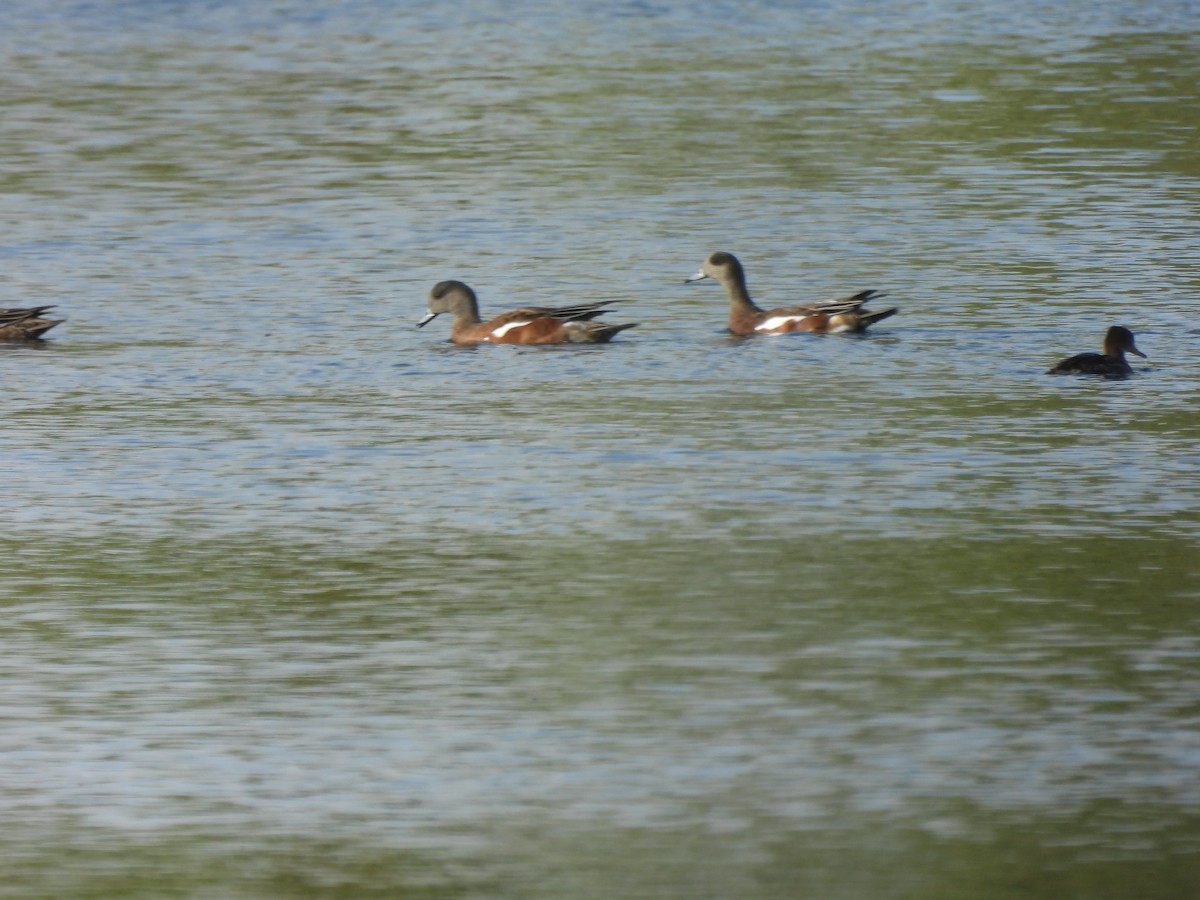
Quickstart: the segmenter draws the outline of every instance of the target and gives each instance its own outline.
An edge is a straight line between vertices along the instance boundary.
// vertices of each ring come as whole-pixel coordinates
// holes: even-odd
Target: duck
[[[0,341],[40,341],[43,335],[52,328],[62,323],[64,319],[56,320],[46,319],[41,316],[45,311],[54,308],[54,304],[28,308],[10,308],[0,309]]]
[[[469,345],[486,343],[499,344],[525,344],[606,343],[621,331],[634,327],[639,323],[610,324],[591,320],[605,312],[604,308],[615,301],[602,301],[559,307],[525,307],[504,313],[484,322],[480,317],[477,297],[473,289],[460,280],[441,281],[432,288],[428,302],[428,313],[416,325],[422,327],[442,313],[452,313],[451,340],[454,344]]]
[[[1061,361],[1047,371],[1047,374],[1082,374],[1099,375],[1112,378],[1128,376],[1133,371],[1125,357],[1126,351],[1142,358],[1149,358],[1136,347],[1133,333],[1127,327],[1117,325],[1109,328],[1105,334],[1102,353],[1087,352],[1078,354]]]
[[[898,310],[893,308],[877,311],[866,311],[861,309],[867,302],[886,296],[879,291],[867,290],[845,297],[817,303],[764,310],[755,304],[748,293],[743,266],[733,254],[717,251],[708,256],[698,273],[684,281],[691,284],[711,277],[727,289],[730,300],[729,331],[735,335],[773,334],[796,332],[829,333],[861,333],[871,325],[895,314]]]

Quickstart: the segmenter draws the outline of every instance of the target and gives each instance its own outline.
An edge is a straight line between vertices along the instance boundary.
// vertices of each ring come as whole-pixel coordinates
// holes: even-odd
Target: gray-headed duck
[[[863,332],[872,324],[894,315],[898,309],[892,308],[879,311],[865,311],[860,308],[871,300],[885,296],[878,291],[868,290],[846,297],[823,302],[764,310],[755,304],[748,293],[744,271],[737,257],[725,252],[715,252],[706,259],[700,271],[686,282],[691,283],[711,277],[726,287],[730,301],[729,330],[736,335],[771,334],[794,332],[830,333]]]
[[[417,323],[420,328],[441,313],[451,313],[454,318],[451,328],[451,341],[457,344],[477,344],[481,343],[516,344],[606,343],[621,331],[633,327],[637,323],[613,324],[589,321],[605,312],[602,308],[614,301],[602,301],[562,307],[527,307],[504,313],[485,322],[480,319],[477,297],[469,286],[459,281],[449,280],[434,285],[429,298],[428,314]]]

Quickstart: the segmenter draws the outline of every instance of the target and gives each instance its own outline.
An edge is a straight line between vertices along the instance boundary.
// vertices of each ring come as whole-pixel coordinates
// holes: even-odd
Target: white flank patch
[[[531,320],[524,320],[511,322],[499,327],[491,332],[491,338],[501,338],[510,330],[529,324]]]
[[[790,322],[800,321],[809,317],[804,315],[792,315],[790,316],[776,316],[768,319],[756,326],[755,330],[760,331],[772,331]]]

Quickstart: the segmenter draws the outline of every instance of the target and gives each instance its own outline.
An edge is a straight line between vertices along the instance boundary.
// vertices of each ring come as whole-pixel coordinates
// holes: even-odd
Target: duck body
[[[1076,374],[1098,375],[1110,378],[1120,378],[1132,374],[1133,370],[1125,358],[1125,353],[1129,352],[1146,359],[1146,355],[1136,347],[1133,333],[1125,326],[1111,326],[1105,334],[1103,353],[1090,352],[1078,354],[1061,361],[1047,371],[1047,375]]]
[[[0,341],[34,341],[41,340],[44,333],[66,320],[53,320],[44,318],[42,314],[47,310],[52,309],[53,304],[30,308],[12,308],[0,309]]]
[[[429,312],[417,325],[422,327],[438,315],[448,312],[454,316],[451,332],[451,342],[466,345],[485,343],[518,344],[605,343],[623,330],[634,327],[636,323],[612,324],[594,321],[612,301],[603,301],[559,307],[526,307],[501,314],[487,321],[480,320],[477,296],[469,286],[459,281],[442,281],[432,289],[429,300]]]
[[[725,252],[715,252],[706,259],[700,271],[686,281],[694,282],[709,278],[716,280],[726,288],[730,300],[729,331],[736,335],[775,334],[797,332],[820,333],[862,333],[871,325],[893,315],[899,310],[893,308],[877,311],[862,310],[864,304],[885,295],[878,291],[868,290],[829,301],[765,310],[756,305],[748,293],[744,271],[737,257]]]

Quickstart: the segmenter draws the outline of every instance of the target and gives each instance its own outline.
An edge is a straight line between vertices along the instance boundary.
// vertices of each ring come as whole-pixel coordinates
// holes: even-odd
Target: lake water
[[[7,4],[0,42],[0,307],[56,302],[67,319],[43,346],[0,346],[4,391],[0,693],[0,896],[27,898],[953,898],[957,900],[1193,898],[1200,884],[1200,93],[1200,16],[1194,3],[763,3],[20,2]],[[450,277],[475,286],[486,315],[522,304],[620,300],[609,320],[641,323],[605,347],[455,349],[444,318],[416,331],[430,286]],[[714,249],[738,253],[759,301],[773,306],[877,287],[902,311],[863,337],[729,338],[720,287],[681,284]],[[1049,364],[1098,344],[1110,323],[1131,326],[1148,357],[1126,381],[1045,377]]]

